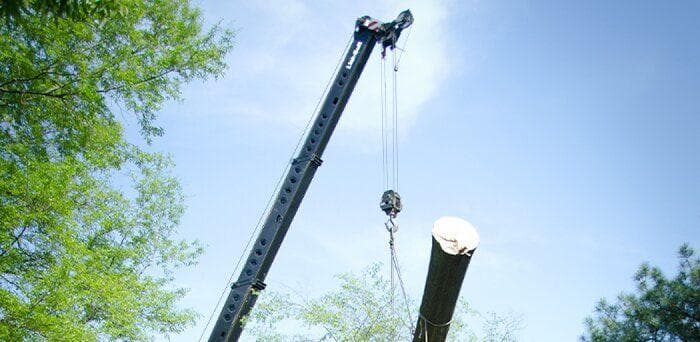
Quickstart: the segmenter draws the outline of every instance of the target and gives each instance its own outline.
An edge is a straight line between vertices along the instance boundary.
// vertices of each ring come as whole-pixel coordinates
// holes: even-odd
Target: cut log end
[[[461,218],[447,216],[439,218],[433,225],[432,235],[445,253],[453,255],[464,255],[470,253],[477,248],[479,241],[479,236],[475,228],[467,221]]]

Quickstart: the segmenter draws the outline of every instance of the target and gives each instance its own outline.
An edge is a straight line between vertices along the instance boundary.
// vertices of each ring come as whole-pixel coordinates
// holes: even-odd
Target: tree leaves
[[[380,264],[374,264],[357,274],[346,273],[337,276],[339,287],[325,294],[308,298],[294,290],[290,293],[263,292],[258,302],[246,320],[244,334],[255,337],[259,341],[411,341],[416,322],[409,321],[405,310],[398,297],[394,295],[393,304],[390,289],[390,281],[385,278]],[[459,301],[450,329],[450,338],[457,341],[494,341],[507,342],[516,340],[516,334],[522,327],[522,319],[517,314],[501,315],[491,312],[482,314],[472,308],[464,301]],[[409,307],[417,307],[412,300]]]
[[[13,21],[21,21],[24,16],[39,15],[46,17],[67,18],[75,20],[84,20],[89,17],[98,18],[104,18],[118,11],[120,13],[126,13],[129,9],[124,7],[119,7],[119,1],[113,0],[5,0],[0,3],[0,16],[3,16],[9,24]]]
[[[689,245],[685,244],[679,248],[679,265],[678,274],[673,278],[667,278],[658,267],[653,267],[646,263],[641,265],[634,278],[637,283],[637,291],[633,294],[620,294],[614,304],[603,299],[595,306],[595,316],[585,319],[587,333],[580,340],[597,342],[610,341],[695,341],[700,340],[700,258],[694,256],[694,251]]]
[[[176,307],[185,290],[171,286],[172,270],[193,264],[202,249],[197,243],[173,238],[185,205],[178,180],[171,174],[172,162],[167,156],[147,151],[125,140],[121,121],[137,120],[146,141],[163,133],[154,121],[162,103],[178,97],[181,83],[220,75],[225,68],[224,55],[230,50],[233,33],[217,26],[203,31],[199,12],[184,0],[142,1],[22,1],[0,30],[0,134],[0,340],[148,340],[152,335],[179,332],[192,321],[195,313]],[[3,2],[0,9],[6,10],[13,2]]]

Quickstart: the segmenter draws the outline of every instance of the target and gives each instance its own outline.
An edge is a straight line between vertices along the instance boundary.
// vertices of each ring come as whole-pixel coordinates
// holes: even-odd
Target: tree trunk
[[[479,242],[479,237],[474,227],[465,220],[455,217],[442,217],[434,223],[432,233],[432,249],[428,272],[418,320],[414,334],[414,342],[424,341],[435,342],[445,341],[447,335],[464,277],[473,253]]]

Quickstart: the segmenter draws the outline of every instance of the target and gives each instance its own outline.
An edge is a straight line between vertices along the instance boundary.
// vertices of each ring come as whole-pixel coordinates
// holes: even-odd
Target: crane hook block
[[[381,210],[385,212],[389,217],[394,218],[402,209],[401,197],[398,193],[392,190],[388,190],[383,193],[380,205]]]

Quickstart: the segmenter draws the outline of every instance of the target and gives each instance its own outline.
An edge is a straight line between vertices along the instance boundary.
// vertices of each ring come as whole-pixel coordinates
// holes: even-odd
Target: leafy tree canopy
[[[339,288],[319,297],[307,298],[297,292],[281,293],[263,291],[260,298],[247,320],[243,336],[253,336],[259,341],[411,341],[417,318],[417,307],[411,298],[404,299],[399,293],[392,294],[390,281],[384,277],[379,264],[375,264],[358,275],[348,273],[337,276],[340,282]],[[501,315],[491,312],[481,313],[473,309],[464,301],[460,301],[454,315],[448,338],[455,341],[496,341],[503,342],[516,341],[516,334],[523,327],[520,316],[511,314]]]
[[[634,278],[637,283],[636,293],[619,295],[616,302],[611,303],[603,299],[596,305],[594,316],[586,319],[586,333],[580,340],[594,342],[623,341],[700,341],[700,259],[695,254],[694,250],[686,244],[679,248],[679,273],[672,278],[667,278],[658,267],[652,267],[645,263],[639,269]]]
[[[1,2],[6,20],[0,23],[0,196],[0,340],[147,340],[154,334],[165,334],[179,331],[193,320],[193,312],[176,307],[185,290],[171,286],[171,273],[175,268],[192,264],[201,250],[196,243],[175,239],[174,232],[184,209],[180,185],[170,171],[173,163],[164,155],[148,151],[125,139],[121,121],[134,117],[147,141],[163,133],[154,123],[158,111],[165,100],[177,99],[181,83],[221,75],[224,70],[224,56],[231,48],[233,33],[216,26],[204,30],[200,13],[185,0],[117,1],[75,1],[22,1],[7,13],[12,1]],[[54,9],[51,4],[69,4]],[[99,10],[104,2],[107,10]]]
[[[40,14],[45,16],[50,14],[60,18],[85,19],[89,17],[96,18],[103,18],[117,9],[127,10],[126,6],[119,6],[119,0],[5,0],[0,3],[0,14],[9,22],[16,20],[21,20],[22,16],[26,15],[30,16]]]

